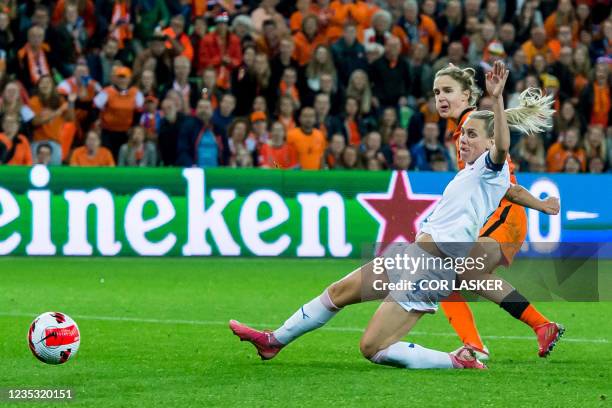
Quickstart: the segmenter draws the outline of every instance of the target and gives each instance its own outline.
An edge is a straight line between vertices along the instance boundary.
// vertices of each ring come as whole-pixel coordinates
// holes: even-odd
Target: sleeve
[[[493,162],[490,155],[490,151],[489,150],[486,154],[485,152],[484,164],[485,164],[484,168],[489,171],[498,172],[502,170],[506,162],[498,164]]]
[[[106,105],[108,101],[108,96],[107,91],[103,90],[97,94],[93,99],[93,103],[98,109],[103,110]]]

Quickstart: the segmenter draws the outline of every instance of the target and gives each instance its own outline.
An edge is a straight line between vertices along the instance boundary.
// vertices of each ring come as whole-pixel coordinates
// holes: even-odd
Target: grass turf
[[[538,303],[538,308],[552,319],[564,323],[568,331],[549,359],[539,359],[532,331],[491,304],[480,301],[472,305],[480,330],[493,356],[489,371],[463,370],[403,370],[373,365],[361,357],[358,346],[360,335],[377,305],[373,303],[348,307],[323,329],[301,338],[270,362],[261,362],[252,347],[233,336],[225,324],[232,317],[248,323],[278,325],[306,301],[319,294],[325,286],[357,266],[357,261],[218,259],[121,259],[1,258],[0,297],[1,355],[0,388],[29,388],[72,387],[76,399],[66,404],[35,402],[33,406],[107,407],[296,406],[491,406],[609,406],[612,395],[612,326],[609,321],[612,303]],[[47,366],[37,361],[27,348],[26,335],[30,323],[37,314],[53,310],[65,312],[76,320],[81,330],[82,345],[75,359],[62,366]],[[451,351],[460,345],[441,313],[423,318],[408,339],[427,347]],[[23,402],[11,404],[19,408],[31,404]],[[12,405],[0,400],[0,407]]]

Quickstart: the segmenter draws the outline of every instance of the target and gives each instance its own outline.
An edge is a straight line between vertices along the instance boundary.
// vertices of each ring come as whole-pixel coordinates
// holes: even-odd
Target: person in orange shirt
[[[322,132],[315,128],[316,118],[315,110],[311,107],[303,107],[299,118],[300,126],[288,132],[287,139],[287,143],[295,148],[297,152],[299,165],[301,169],[308,170],[318,170],[322,168],[323,155],[326,148],[326,141]]]
[[[118,152],[121,146],[128,141],[128,131],[134,123],[134,115],[141,110],[144,104],[144,95],[134,86],[130,86],[132,73],[128,67],[116,66],[113,70],[112,85],[106,87],[94,97],[93,103],[100,111],[101,126],[102,132],[101,134],[102,144],[110,150],[114,157],[118,157]]]
[[[15,165],[21,165],[28,166],[32,165],[32,157],[31,148],[27,138],[19,133],[20,122],[19,121],[19,116],[15,114],[5,114],[2,123],[2,133],[0,133],[0,164]]]
[[[559,29],[562,27],[568,27],[574,39],[578,37],[579,27],[578,20],[571,0],[559,0],[557,10],[548,16],[544,22],[544,27],[547,37],[551,40],[557,37],[559,33]]]
[[[271,128],[270,138],[267,143],[263,144],[259,150],[259,157],[258,159],[259,167],[264,168],[272,168],[291,169],[296,167],[298,163],[297,158],[297,154],[294,147],[285,142],[285,126],[279,122],[274,122]]]
[[[568,128],[561,140],[551,145],[547,153],[546,163],[548,172],[563,172],[566,161],[571,156],[575,157],[580,163],[581,170],[585,172],[586,166],[586,155],[583,149],[579,147],[580,131],[576,128]]]
[[[59,165],[65,157],[63,154],[63,147],[68,139],[71,141],[74,136],[76,129],[73,122],[74,118],[74,106],[77,94],[70,94],[67,103],[64,97],[57,92],[52,76],[42,76],[39,81],[36,95],[30,99],[30,107],[35,115],[32,121],[33,131],[33,141],[32,148],[35,153],[38,143],[46,141],[53,148],[51,165]]]
[[[189,36],[184,31],[185,23],[185,19],[183,15],[179,14],[172,17],[169,27],[168,27],[161,32],[169,39],[166,42],[166,48],[171,49],[174,55],[181,55],[187,57],[191,63],[193,61],[194,51]]]
[[[293,36],[295,45],[295,48],[293,58],[297,60],[301,67],[308,63],[315,48],[320,45],[327,45],[327,40],[324,34],[319,32],[319,24],[316,16],[308,15],[303,19],[302,26],[302,30],[298,32]]]
[[[104,166],[113,167],[115,166],[115,162],[111,153],[107,148],[101,146],[101,142],[99,134],[93,130],[88,131],[86,136],[85,145],[77,148],[73,152],[70,161],[70,166]]]
[[[548,47],[551,53],[551,61],[556,61],[559,59],[561,50],[563,47],[567,47],[574,48],[574,42],[572,36],[571,28],[568,26],[559,26],[558,29],[558,33],[556,37],[548,41]]]
[[[379,7],[367,1],[357,0],[353,1],[337,0],[333,2],[344,4],[348,8],[347,19],[352,19],[357,23],[358,29],[358,38],[362,38],[363,31],[371,25],[371,20],[373,16],[379,9]],[[332,4],[332,8],[341,7],[337,4]]]
[[[433,62],[437,59],[440,54],[442,47],[443,36],[440,32],[434,20],[430,17],[424,14],[420,14],[418,3],[414,0],[407,0],[403,6],[403,14],[398,22],[398,26],[402,28],[404,32],[408,42],[412,44],[420,42],[427,46],[429,53],[429,60]]]
[[[526,41],[521,47],[525,54],[527,64],[530,65],[533,63],[533,60],[536,55],[542,55],[549,62],[551,58],[551,51],[546,41],[546,34],[543,28],[537,26],[532,28],[531,32],[531,36],[530,40]]]
[[[292,34],[298,32],[301,28],[303,19],[305,16],[310,14],[315,15],[318,11],[316,6],[312,4],[312,0],[296,0],[296,11],[291,14],[289,22],[289,26]]]

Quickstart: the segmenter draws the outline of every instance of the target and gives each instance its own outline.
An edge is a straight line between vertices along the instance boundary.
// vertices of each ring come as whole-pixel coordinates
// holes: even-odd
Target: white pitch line
[[[187,320],[173,319],[138,318],[134,317],[101,316],[71,315],[72,318],[82,320],[124,322],[145,323],[175,325],[221,326],[228,326],[228,321]],[[607,344],[611,342],[607,339],[571,338],[563,337],[563,342],[586,343]],[[486,339],[505,340],[521,340],[534,341],[534,336],[502,336],[493,335],[489,336],[482,336]],[[422,336],[451,337],[456,337],[456,333],[444,332],[430,332],[412,331],[409,335]],[[362,333],[365,328],[349,327],[335,327],[323,327],[322,330],[341,332],[357,332]],[[0,312],[0,316],[15,317],[26,317],[33,318],[38,315],[35,313]],[[274,324],[252,323],[245,323],[251,326],[258,327],[274,327]]]

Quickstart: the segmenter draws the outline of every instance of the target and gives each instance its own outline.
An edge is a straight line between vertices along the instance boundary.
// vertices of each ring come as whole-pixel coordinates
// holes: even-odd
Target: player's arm
[[[536,210],[551,215],[557,215],[560,210],[560,205],[558,197],[548,197],[545,199],[539,199],[534,196],[525,188],[519,185],[511,184],[510,188],[507,191],[505,197],[508,201],[518,205]]]
[[[496,61],[491,71],[486,74],[486,87],[489,94],[493,98],[494,126],[494,134],[495,146],[490,152],[491,161],[496,164],[504,164],[510,147],[510,133],[504,108],[503,95],[503,91],[509,72],[502,61]]]

